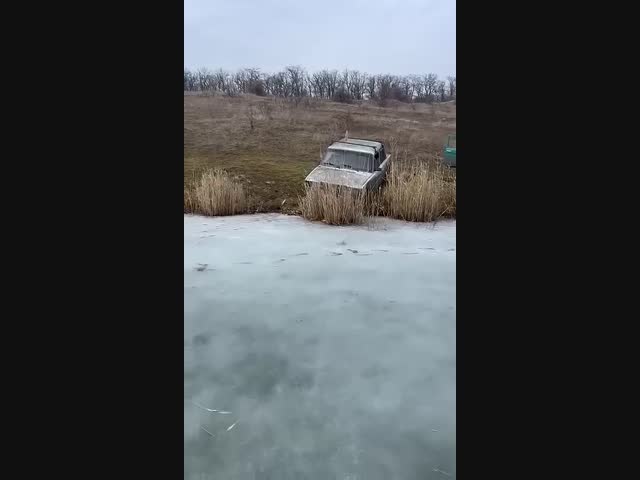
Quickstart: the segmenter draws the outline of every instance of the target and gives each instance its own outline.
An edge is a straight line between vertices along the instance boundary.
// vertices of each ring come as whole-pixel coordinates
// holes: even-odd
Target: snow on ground
[[[277,214],[213,217],[184,216],[184,449],[185,479],[430,479],[455,478],[456,347],[455,340],[456,225],[454,220],[433,225],[378,219],[373,227],[334,227]]]

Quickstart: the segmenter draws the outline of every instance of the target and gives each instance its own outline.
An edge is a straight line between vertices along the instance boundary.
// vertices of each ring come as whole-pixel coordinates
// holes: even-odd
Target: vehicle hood
[[[360,189],[364,188],[365,184],[371,178],[372,173],[333,167],[325,165],[319,165],[304,179],[308,182],[332,184],[344,186],[349,188]]]

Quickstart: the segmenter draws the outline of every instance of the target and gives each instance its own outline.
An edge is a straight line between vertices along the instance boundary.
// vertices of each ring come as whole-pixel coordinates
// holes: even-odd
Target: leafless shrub
[[[273,104],[269,102],[262,102],[258,105],[258,109],[263,118],[263,119],[272,120],[273,118]]]
[[[252,104],[247,107],[245,114],[250,126],[250,130],[253,131],[254,129],[256,116],[256,112]]]

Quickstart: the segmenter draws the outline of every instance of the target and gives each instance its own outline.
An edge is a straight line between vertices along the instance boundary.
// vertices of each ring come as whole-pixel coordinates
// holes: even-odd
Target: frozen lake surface
[[[456,410],[456,221],[428,225],[381,219],[372,227],[332,227],[278,214],[214,217],[184,216],[184,479],[356,480],[455,479]]]

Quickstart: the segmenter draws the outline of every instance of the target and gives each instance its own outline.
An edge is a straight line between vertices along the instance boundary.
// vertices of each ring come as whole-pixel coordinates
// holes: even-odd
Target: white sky
[[[355,69],[369,73],[413,74],[436,73],[441,79],[456,73],[456,0],[326,0],[313,2],[306,0],[184,0],[184,66],[191,69],[206,67],[213,69],[221,68],[232,71],[244,67],[255,67],[272,74],[287,65],[299,65],[311,72],[323,69]]]

